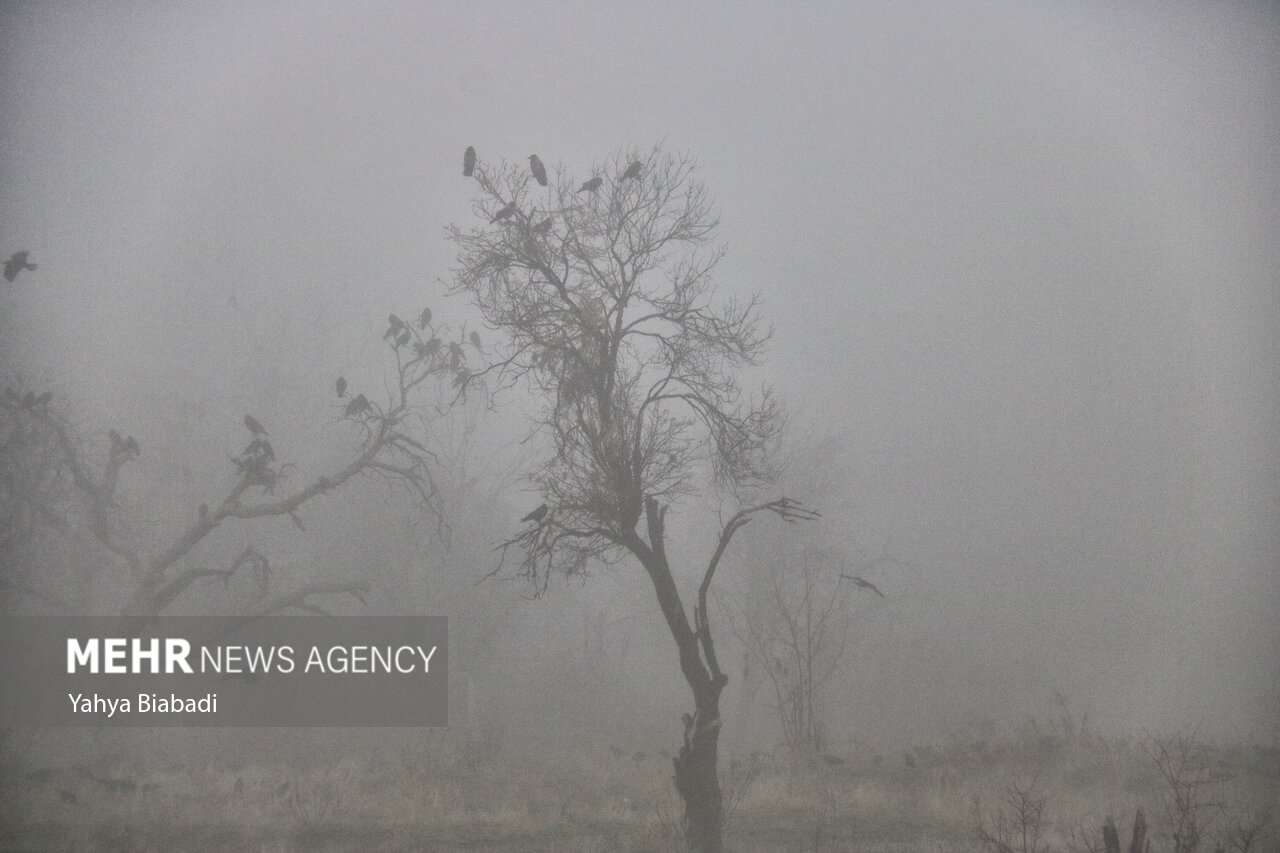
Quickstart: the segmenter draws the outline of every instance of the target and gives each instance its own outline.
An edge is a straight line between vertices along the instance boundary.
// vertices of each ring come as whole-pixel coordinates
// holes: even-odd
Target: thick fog
[[[852,641],[832,698],[831,736],[893,746],[1051,713],[1057,693],[1101,729],[1166,731],[1197,723],[1215,737],[1271,741],[1280,717],[1280,455],[1280,242],[1280,18],[1268,3],[965,4],[524,4],[110,3],[6,4],[2,13],[0,251],[29,250],[39,269],[0,285],[5,380],[53,390],[86,439],[118,428],[143,446],[121,498],[156,542],[226,486],[248,411],[269,425],[277,452],[303,475],[324,470],[350,447],[334,410],[333,377],[381,392],[392,368],[382,336],[389,310],[413,317],[425,304],[452,327],[492,337],[463,297],[448,297],[456,251],[444,228],[473,225],[472,185],[459,174],[468,144],[487,162],[522,162],[531,153],[581,179],[618,148],[690,153],[719,208],[727,255],[715,278],[726,295],[760,294],[774,341],[750,384],[774,384],[788,406],[791,471],[780,487],[824,513],[815,527],[760,524],[729,553],[717,581],[726,613],[764,569],[761,553],[824,553],[832,569],[862,570],[887,597],[851,597]],[[457,646],[456,717],[492,713],[556,746],[575,740],[656,745],[679,738],[675,712],[686,692],[648,580],[635,562],[596,568],[586,581],[556,581],[540,600],[514,579],[474,584],[496,567],[494,547],[539,500],[524,478],[545,444],[526,442],[528,401],[521,386],[433,423],[448,536],[394,492],[366,483],[304,510],[305,534],[284,519],[222,531],[199,559],[228,558],[252,542],[299,576],[364,576],[374,586],[373,611],[450,615]],[[686,592],[712,548],[728,496],[705,493],[682,503],[670,521]],[[743,649],[728,637],[727,738],[776,739],[769,711],[738,699]],[[107,602],[121,573],[100,553],[94,601]],[[575,729],[557,719],[557,701],[597,708]],[[285,733],[256,733],[243,744],[285,743]]]

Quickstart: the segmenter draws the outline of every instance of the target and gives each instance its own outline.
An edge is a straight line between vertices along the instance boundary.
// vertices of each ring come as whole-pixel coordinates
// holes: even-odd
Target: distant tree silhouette
[[[48,531],[68,539],[81,530],[127,569],[132,583],[121,613],[142,622],[155,617],[200,579],[227,579],[238,573],[252,573],[261,595],[249,619],[286,610],[322,611],[316,597],[348,594],[363,599],[369,587],[362,579],[306,584],[274,591],[265,554],[244,554],[227,568],[184,566],[185,558],[212,534],[231,523],[286,516],[302,529],[299,512],[314,499],[363,476],[403,486],[439,524],[444,520],[432,472],[435,457],[407,428],[419,419],[415,398],[427,383],[444,379],[446,386],[467,370],[465,359],[441,348],[435,329],[412,330],[404,323],[389,344],[396,363],[395,379],[385,401],[374,403],[362,392],[345,408],[344,416],[358,440],[348,458],[312,481],[293,484],[280,464],[263,424],[251,414],[242,419],[252,439],[232,460],[232,476],[220,499],[201,503],[166,543],[150,549],[142,547],[122,516],[115,493],[128,465],[141,455],[137,440],[108,429],[104,459],[92,450],[92,444],[80,438],[66,409],[51,404],[52,392],[18,391],[8,386],[0,395],[0,543],[7,558],[34,553],[31,546]],[[61,601],[41,590],[40,579],[28,570],[32,560],[6,560],[0,566],[0,591],[42,598],[68,610],[86,603]],[[347,390],[341,378],[336,385],[340,396]]]

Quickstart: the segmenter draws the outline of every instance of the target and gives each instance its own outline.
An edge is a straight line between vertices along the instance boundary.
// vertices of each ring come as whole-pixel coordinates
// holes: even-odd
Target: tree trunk
[[[700,853],[719,853],[722,849],[722,794],[718,780],[718,740],[720,732],[720,719],[714,702],[710,708],[701,709],[691,718],[686,715],[685,741],[674,760],[675,785],[684,805],[682,825],[686,839],[692,848]]]

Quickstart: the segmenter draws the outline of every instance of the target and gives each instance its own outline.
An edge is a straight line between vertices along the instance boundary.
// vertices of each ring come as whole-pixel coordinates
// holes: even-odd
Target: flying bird
[[[547,504],[543,503],[537,508],[529,513],[521,519],[521,522],[532,522],[537,523],[543,520],[547,515],[549,508]]]
[[[468,146],[465,151],[464,156],[463,175],[466,177],[471,177],[474,171],[477,157],[474,147]]]
[[[339,377],[336,381],[335,386],[337,395],[340,399],[345,396],[347,387],[347,382],[344,377]]]
[[[501,208],[494,216],[491,221],[496,222],[506,219],[514,215],[516,211],[516,205],[514,201]]]
[[[529,156],[530,170],[533,176],[541,186],[546,187],[548,184],[547,174],[544,166],[538,155],[534,154]]]
[[[553,217],[549,216],[534,226],[532,230],[537,233],[544,234],[549,232],[553,223]]]
[[[268,435],[267,431],[252,415],[246,414],[244,417],[244,423],[253,435]]]
[[[29,252],[25,250],[15,252],[5,263],[4,268],[4,276],[10,282],[14,282],[20,271],[25,270],[35,271],[39,265],[28,262]]]
[[[874,584],[859,577],[849,575],[841,574],[839,578],[850,580],[859,588],[869,590],[883,598],[886,597]]]
[[[620,178],[623,180],[638,178],[641,172],[642,166],[641,161],[637,160],[632,162],[624,172]]]
[[[595,192],[602,186],[603,178],[596,176],[584,182],[579,189],[578,192]]]

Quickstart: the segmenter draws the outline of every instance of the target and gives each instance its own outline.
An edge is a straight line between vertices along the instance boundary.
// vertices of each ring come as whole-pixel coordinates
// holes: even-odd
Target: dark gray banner
[[[0,659],[0,726],[445,726],[447,722],[447,617],[374,617],[340,618],[278,616],[249,621],[226,618],[165,618],[141,627],[119,618],[14,618],[1,627],[3,654]]]

